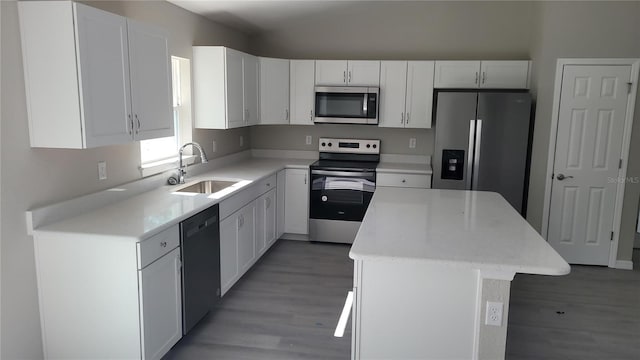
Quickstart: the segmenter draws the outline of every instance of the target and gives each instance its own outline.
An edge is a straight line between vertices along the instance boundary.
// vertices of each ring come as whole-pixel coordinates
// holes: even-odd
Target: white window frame
[[[158,141],[159,139],[144,140],[140,142],[140,170],[143,177],[161,173],[165,171],[177,168],[179,159],[178,152],[180,145],[192,141],[192,134],[191,87],[191,65],[189,59],[172,56],[171,55],[173,108],[174,114],[174,119],[177,118],[175,125],[175,134],[173,137],[175,142],[174,151],[166,156],[153,159],[143,162],[143,147],[148,146],[154,142],[157,142],[159,147],[166,142],[166,137],[164,141]],[[189,155],[183,158],[186,164],[190,164],[194,162],[195,156]]]

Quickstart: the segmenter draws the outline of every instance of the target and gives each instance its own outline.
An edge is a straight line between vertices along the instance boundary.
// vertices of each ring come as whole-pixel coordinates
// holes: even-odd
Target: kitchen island
[[[566,275],[571,268],[532,227],[498,193],[470,191],[392,188],[382,187],[376,190],[349,255],[354,261],[354,301],[352,318],[353,334],[352,359],[504,359],[510,283],[516,273],[551,275]],[[487,317],[487,302],[492,302],[492,310]]]

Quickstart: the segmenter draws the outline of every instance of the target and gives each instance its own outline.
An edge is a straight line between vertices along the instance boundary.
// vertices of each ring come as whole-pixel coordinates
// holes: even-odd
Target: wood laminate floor
[[[349,323],[344,338],[332,337],[347,292],[352,288],[353,263],[348,257],[349,246],[341,245],[279,240],[272,248],[223,298],[217,310],[205,318],[165,356],[165,360],[200,359],[261,359],[350,359],[351,328]],[[573,266],[570,276],[556,277],[518,274],[512,284],[507,341],[507,360],[542,359],[608,359],[625,360],[640,359],[640,270],[629,271],[587,266]],[[640,249],[634,252],[634,264],[640,264]]]
[[[299,359],[350,359],[351,329],[349,322],[343,338],[335,338],[333,334],[348,291],[352,289],[353,263],[348,256],[350,245],[315,243],[297,241],[279,240],[232,288],[223,298],[217,310],[205,318],[165,356],[164,360],[247,359],[272,359],[276,360]]]
[[[628,360],[640,359],[640,271],[637,267],[640,262],[640,250],[635,249],[634,254],[635,270],[631,271],[594,266],[573,266],[569,275],[560,277],[518,274],[512,283],[507,338],[507,360],[539,359],[590,359],[607,360],[611,359]]]

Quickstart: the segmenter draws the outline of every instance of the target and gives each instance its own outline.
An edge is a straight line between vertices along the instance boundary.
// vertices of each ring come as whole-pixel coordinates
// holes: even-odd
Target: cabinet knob
[[[166,247],[167,246],[167,242],[164,242],[164,241],[160,243],[161,248],[162,247]]]
[[[137,122],[136,134],[138,134],[140,129],[141,129],[141,123],[139,119],[137,114],[135,114],[135,118]]]
[[[402,183],[406,183],[406,179],[402,179],[401,183],[402,181]]]
[[[266,183],[266,186],[269,187],[271,186],[270,183]]]
[[[129,134],[132,135],[134,124],[133,125],[133,120],[131,114],[128,114],[128,118],[130,123]]]

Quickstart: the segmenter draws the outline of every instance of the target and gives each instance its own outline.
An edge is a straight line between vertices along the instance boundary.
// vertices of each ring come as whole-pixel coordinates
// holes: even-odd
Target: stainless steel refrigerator
[[[524,193],[527,181],[529,132],[531,113],[531,98],[528,92],[478,92],[444,91],[437,93],[436,101],[435,150],[433,158],[433,188],[442,189],[466,189],[499,192],[522,215],[525,204]]]

